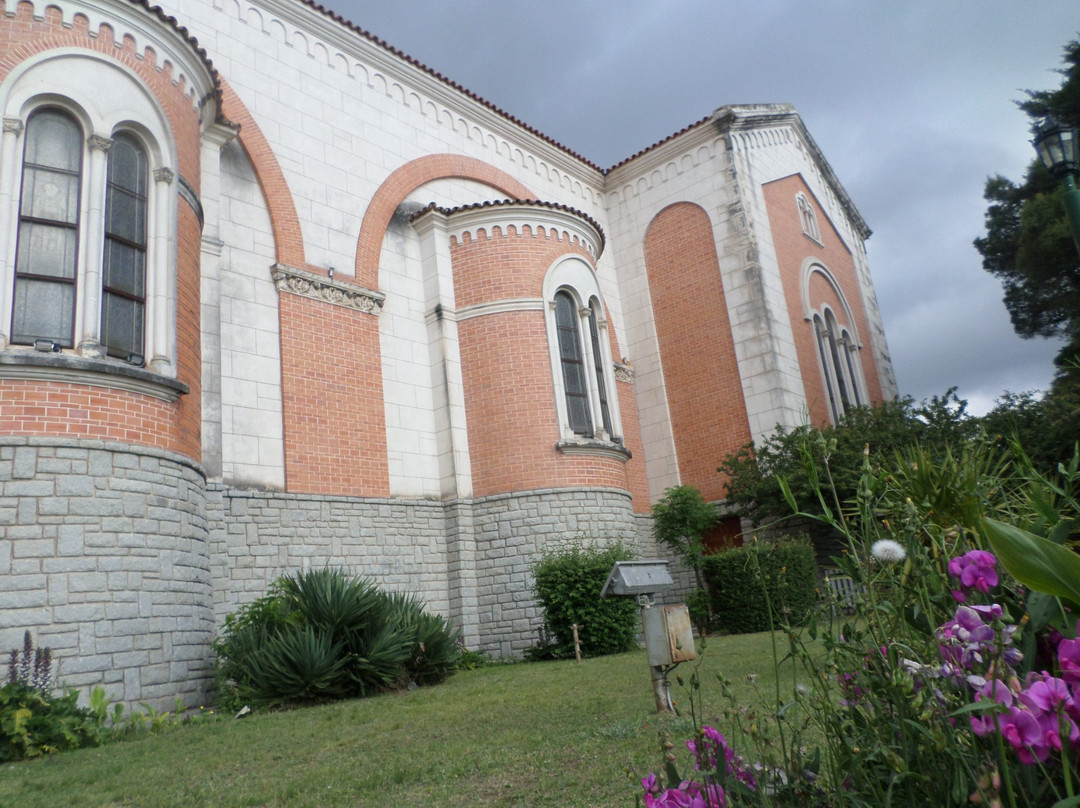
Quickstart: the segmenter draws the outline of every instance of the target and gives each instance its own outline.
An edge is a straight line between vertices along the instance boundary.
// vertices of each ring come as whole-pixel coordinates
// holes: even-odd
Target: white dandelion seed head
[[[891,564],[903,561],[906,557],[906,552],[901,544],[891,539],[883,539],[875,542],[871,547],[871,555],[878,561],[884,564]]]

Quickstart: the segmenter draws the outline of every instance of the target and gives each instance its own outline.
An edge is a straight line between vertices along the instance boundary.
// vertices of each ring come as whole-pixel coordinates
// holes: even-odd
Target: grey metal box
[[[669,572],[667,561],[623,561],[615,563],[601,591],[601,597],[630,596],[660,592],[675,584]]]

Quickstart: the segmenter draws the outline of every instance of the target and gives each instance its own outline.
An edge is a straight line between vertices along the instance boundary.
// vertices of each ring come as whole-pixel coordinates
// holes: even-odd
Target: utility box
[[[601,591],[601,597],[632,596],[655,594],[673,586],[674,582],[668,570],[668,561],[621,561],[615,563]]]
[[[647,652],[650,666],[667,666],[696,659],[696,652],[688,608],[684,603],[674,605],[658,606],[642,610]]]

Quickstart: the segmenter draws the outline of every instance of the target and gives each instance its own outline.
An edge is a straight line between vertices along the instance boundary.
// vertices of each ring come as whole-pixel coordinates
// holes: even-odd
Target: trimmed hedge
[[[703,572],[708,586],[714,621],[723,630],[733,633],[746,633],[762,631],[783,625],[800,625],[806,622],[817,601],[815,590],[817,577],[814,551],[810,543],[802,540],[791,540],[772,544],[755,543],[703,557]],[[770,626],[770,604],[773,620]]]
[[[638,624],[638,607],[632,598],[600,598],[600,592],[615,562],[633,559],[632,551],[620,544],[605,548],[574,548],[545,555],[533,568],[535,595],[544,612],[547,631],[539,646],[526,652],[528,659],[565,658],[574,656],[572,625],[578,624],[583,658],[629,651],[635,647]]]

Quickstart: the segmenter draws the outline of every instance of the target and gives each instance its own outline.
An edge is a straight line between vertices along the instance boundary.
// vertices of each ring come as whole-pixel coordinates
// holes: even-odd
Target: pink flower
[[[1059,667],[1062,679],[1073,685],[1080,685],[1080,638],[1075,639],[1062,640],[1058,646],[1057,651]]]
[[[972,550],[962,556],[951,559],[948,565],[948,571],[951,576],[960,579],[961,586],[966,590],[975,589],[981,592],[986,593],[1000,582],[995,568],[996,564],[996,559],[994,555],[986,551]],[[954,597],[961,601],[966,600],[966,593],[953,591]]]
[[[1061,679],[1050,676],[1044,672],[1040,677],[1035,678],[1019,696],[1019,700],[1026,706],[1039,722],[1044,734],[1043,742],[1047,747],[1062,750],[1062,732],[1068,737],[1070,744],[1076,744],[1080,739],[1080,729],[1072,716],[1076,711],[1075,697],[1066,682]]]
[[[1038,761],[1045,761],[1049,755],[1050,748],[1045,739],[1045,731],[1041,724],[1030,712],[1012,707],[1007,714],[998,717],[998,723],[1003,737],[1014,747],[1021,762],[1030,765]]]
[[[990,700],[997,702],[1011,708],[1013,701],[1013,695],[1007,686],[999,680],[991,679],[976,692],[975,701]],[[999,725],[995,719],[995,715],[983,715],[979,716],[972,716],[970,720],[973,733],[977,736],[984,737],[994,732]]]

